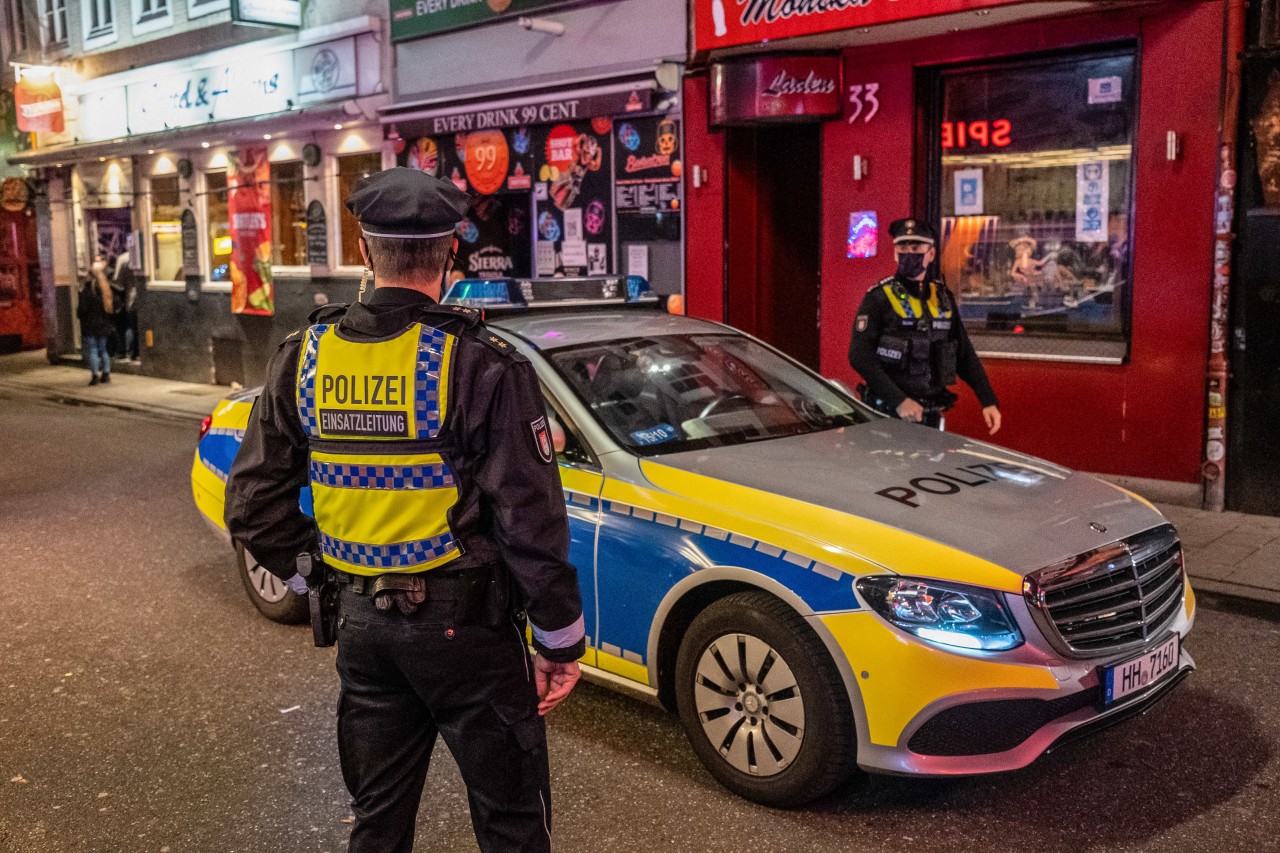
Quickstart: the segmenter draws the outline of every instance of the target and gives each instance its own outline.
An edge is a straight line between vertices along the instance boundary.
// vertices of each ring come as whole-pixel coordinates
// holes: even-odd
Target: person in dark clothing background
[[[981,362],[963,327],[955,298],[943,283],[929,279],[927,272],[936,255],[937,235],[929,224],[917,219],[902,219],[889,224],[897,265],[895,276],[881,280],[868,291],[857,311],[849,349],[849,364],[863,377],[865,384],[859,387],[864,401],[888,415],[937,427],[958,397],[948,389],[958,378],[965,381],[978,397],[989,434],[995,434],[1001,427],[1001,411]]]
[[[136,279],[130,266],[130,254],[126,250],[109,263],[107,271],[113,295],[116,354],[119,358],[132,362],[138,362],[139,348],[137,325],[137,302],[138,290]]]
[[[410,853],[416,816],[436,739],[442,736],[466,782],[475,834],[483,853],[548,853],[551,848],[551,805],[545,715],[572,691],[586,643],[577,573],[567,559],[570,529],[539,381],[530,362],[482,324],[479,310],[437,302],[458,242],[453,234],[471,202],[454,184],[415,170],[395,167],[362,180],[346,203],[361,224],[360,251],[377,278],[367,303],[324,306],[312,314],[310,327],[286,337],[272,361],[226,485],[227,530],[270,571],[313,602],[337,586],[338,755],[355,814],[350,853]],[[299,510],[299,490],[311,487],[314,521]],[[524,638],[527,617],[537,655],[530,661]]]
[[[111,361],[109,342],[114,328],[113,311],[114,303],[112,290],[104,272],[106,265],[105,259],[100,256],[95,258],[88,276],[81,287],[76,313],[79,320],[83,351],[86,355],[91,373],[90,386],[110,382]]]

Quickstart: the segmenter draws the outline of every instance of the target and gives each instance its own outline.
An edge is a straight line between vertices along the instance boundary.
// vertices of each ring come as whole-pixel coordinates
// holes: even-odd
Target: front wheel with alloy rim
[[[257,609],[270,620],[284,624],[298,624],[309,620],[309,604],[306,597],[292,592],[282,581],[259,564],[253,556],[237,543],[235,551],[239,573],[247,593]]]
[[[676,698],[680,720],[696,754],[709,771],[727,788],[749,800],[776,807],[796,806],[819,798],[846,780],[856,770],[856,739],[852,714],[842,680],[825,646],[801,616],[782,601],[764,592],[742,592],[718,600],[692,621],[679,650],[676,668]]]

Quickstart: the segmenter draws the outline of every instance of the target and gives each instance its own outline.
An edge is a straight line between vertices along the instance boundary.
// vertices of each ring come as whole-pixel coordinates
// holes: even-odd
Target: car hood
[[[946,567],[906,567],[895,556],[894,543],[904,541],[885,527],[972,555],[1020,576],[1165,522],[1152,504],[1111,484],[1029,456],[965,437],[886,418],[870,423],[805,435],[655,457],[642,461],[643,473],[655,486],[770,523],[807,529],[794,531],[848,551],[891,569],[947,577]],[[842,523],[850,517],[866,520],[872,525]]]

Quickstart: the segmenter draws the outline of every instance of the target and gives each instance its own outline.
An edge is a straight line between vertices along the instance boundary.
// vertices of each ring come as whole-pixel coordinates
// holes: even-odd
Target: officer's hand
[[[997,406],[986,406],[982,411],[984,419],[989,430],[989,435],[993,435],[1000,429],[1002,421],[1000,412]]]
[[[581,675],[578,662],[560,663],[551,661],[539,655],[534,657],[536,691],[540,699],[538,709],[539,715],[546,715],[561,701],[568,696]]]
[[[299,574],[295,574],[285,581],[286,588],[298,595],[303,596],[308,596],[308,589],[306,579]]]
[[[906,398],[902,403],[897,406],[896,411],[900,419],[912,422],[921,422],[923,417],[924,411],[920,403],[910,398]]]

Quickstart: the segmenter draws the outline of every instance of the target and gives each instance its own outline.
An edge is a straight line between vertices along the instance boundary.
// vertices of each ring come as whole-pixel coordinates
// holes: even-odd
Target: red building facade
[[[1078,469],[1193,484],[1200,479],[1213,255],[1224,9],[1222,2],[1079,3],[1064,17],[1061,4],[928,2],[908,4],[873,0],[861,7],[780,18],[782,40],[773,39],[753,5],[694,0],[696,63],[684,86],[688,169],[686,298],[689,313],[742,326],[848,385],[858,382],[846,355],[856,307],[867,289],[894,269],[888,222],[909,215],[926,216],[943,229],[942,270],[959,299],[1006,415],[1001,443]],[[771,115],[713,129],[712,108],[727,67],[785,55],[837,59],[842,112],[837,116]],[[979,407],[967,390],[947,423],[957,432],[982,435]],[[828,82],[817,72],[779,88],[822,91]],[[889,19],[911,11],[936,14],[898,21]],[[1101,214],[1093,205],[1101,183]]]

